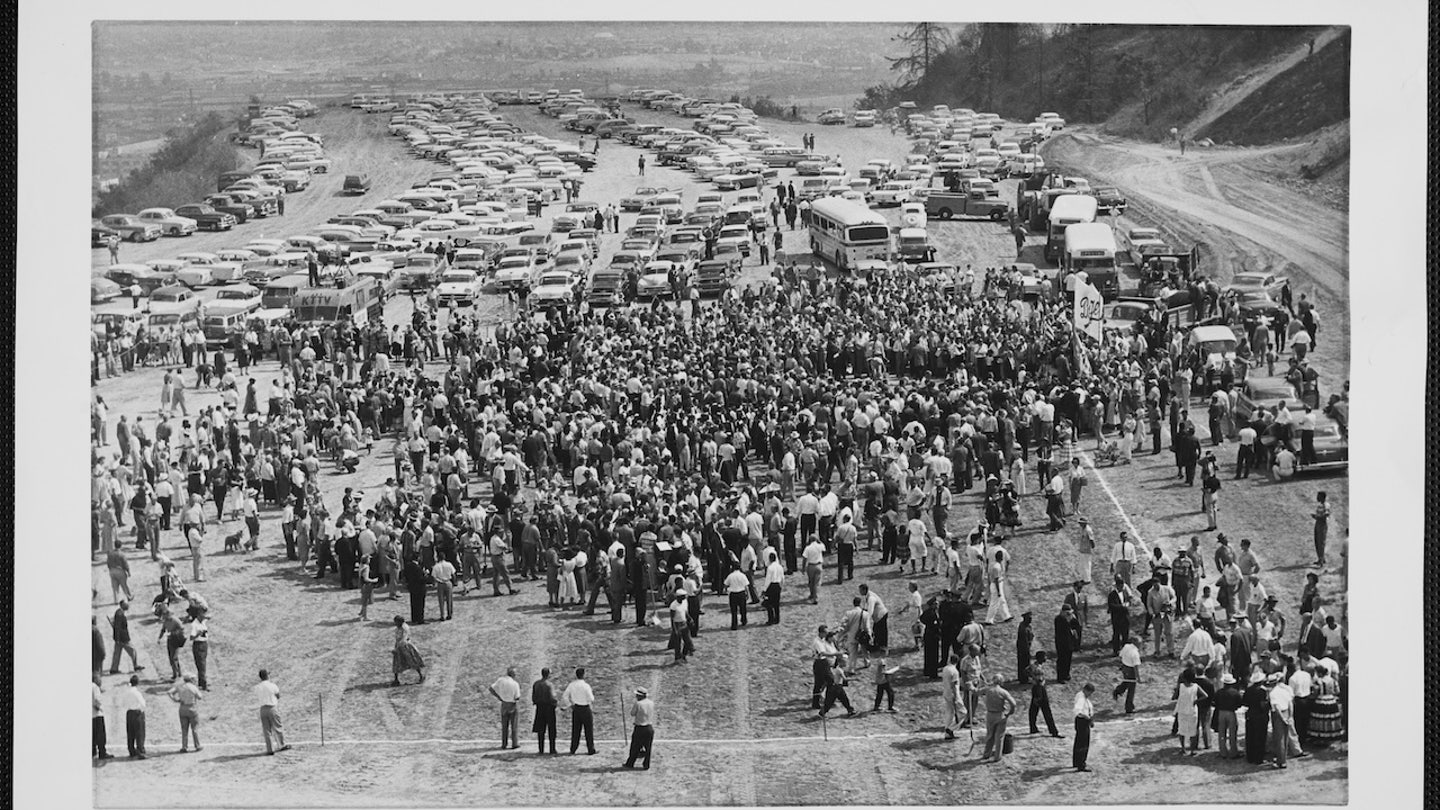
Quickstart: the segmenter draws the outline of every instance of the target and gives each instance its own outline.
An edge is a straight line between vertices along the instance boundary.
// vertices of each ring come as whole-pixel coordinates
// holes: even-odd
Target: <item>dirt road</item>
[[[1338,388],[1349,375],[1349,224],[1347,214],[1268,180],[1248,165],[1272,153],[1294,147],[1286,145],[1257,149],[1188,149],[1184,157],[1172,146],[1138,143],[1082,132],[1055,138],[1045,146],[1046,160],[1070,173],[1082,175],[1099,184],[1114,184],[1126,194],[1131,204],[1130,218],[1164,229],[1177,246],[1202,245],[1202,268],[1225,284],[1234,273],[1244,270],[1267,270],[1290,276],[1296,299],[1303,293],[1316,303],[1321,325],[1311,362],[1327,388]]]

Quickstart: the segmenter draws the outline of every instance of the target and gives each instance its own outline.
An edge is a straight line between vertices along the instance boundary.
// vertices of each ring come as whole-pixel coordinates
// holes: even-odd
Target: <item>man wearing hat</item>
[[[1238,745],[1238,725],[1237,712],[1244,700],[1234,675],[1226,671],[1221,677],[1221,686],[1211,702],[1215,712],[1219,752],[1222,759],[1231,759],[1240,757]]]
[[[669,648],[674,650],[676,664],[686,662],[689,655],[694,653],[695,649],[690,631],[688,593],[685,588],[681,587],[674,590],[673,599],[669,607],[671,632]]]
[[[635,690],[635,700],[631,712],[633,726],[629,755],[623,766],[627,768],[633,768],[637,759],[643,754],[642,769],[649,769],[654,739],[654,724],[656,709],[654,702],[649,698],[647,690],[642,687]]]

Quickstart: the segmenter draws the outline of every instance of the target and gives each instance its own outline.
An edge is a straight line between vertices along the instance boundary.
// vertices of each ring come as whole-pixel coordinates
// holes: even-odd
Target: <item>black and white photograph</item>
[[[206,10],[173,3],[22,12],[20,318],[17,470],[20,525],[16,577],[41,576],[16,598],[17,730],[54,753],[28,773],[30,805],[107,807],[1106,806],[1419,804],[1418,691],[1420,504],[1424,290],[1424,6],[1222,2],[1177,19],[1142,3],[1046,3],[1036,7],[655,7],[275,4]],[[90,763],[79,759],[81,664],[44,647],[73,649],[87,603],[92,634]],[[91,245],[80,255],[80,184],[87,181]]]

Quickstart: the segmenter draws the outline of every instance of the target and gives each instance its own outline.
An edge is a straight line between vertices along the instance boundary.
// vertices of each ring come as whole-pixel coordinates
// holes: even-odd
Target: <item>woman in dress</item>
[[[1324,665],[1316,664],[1311,670],[1314,677],[1308,734],[1310,747],[1325,747],[1341,739],[1344,734],[1344,729],[1339,682]]]
[[[560,597],[560,575],[562,564],[557,550],[553,545],[546,548],[544,552],[546,563],[546,586],[550,608],[561,606]]]
[[[406,670],[413,669],[419,674],[419,682],[423,683],[425,679],[423,668],[424,664],[423,659],[411,640],[411,628],[401,615],[393,617],[396,630],[396,640],[392,654],[393,686],[400,686],[399,675]]]
[[[1200,700],[1209,698],[1210,694],[1197,684],[1193,671],[1187,668],[1181,675],[1176,691],[1176,699],[1175,712],[1177,720],[1181,752],[1186,754],[1186,744],[1189,740],[1189,755],[1194,756],[1198,753],[1199,737],[1199,715],[1198,704]]]
[[[1008,557],[1003,549],[996,549],[994,559],[989,568],[989,577],[994,593],[987,613],[986,624],[991,624],[1007,622],[1013,618],[1008,606],[1007,589]]]
[[[1250,675],[1249,682],[1243,696],[1243,705],[1246,709],[1245,730],[1245,757],[1247,762],[1254,765],[1263,765],[1266,761],[1270,710],[1268,693],[1265,687],[1264,674],[1257,670]]]

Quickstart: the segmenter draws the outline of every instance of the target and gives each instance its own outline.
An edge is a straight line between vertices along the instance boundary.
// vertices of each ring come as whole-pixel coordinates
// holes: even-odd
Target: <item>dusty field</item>
[[[1344,803],[1348,767],[1342,749],[1295,762],[1284,774],[1219,760],[1214,753],[1182,760],[1168,731],[1172,669],[1147,667],[1134,718],[1124,718],[1104,695],[1115,677],[1101,599],[1092,593],[1084,653],[1077,656],[1073,683],[1096,682],[1099,716],[1088,775],[1069,772],[1069,741],[1026,736],[1025,692],[1014,690],[1023,707],[1010,724],[1017,750],[1000,765],[979,765],[983,745],[941,740],[939,686],[924,679],[900,617],[891,622],[901,674],[895,714],[870,714],[871,680],[861,675],[849,692],[861,716],[821,724],[809,709],[808,643],[818,622],[836,623],[856,584],[824,585],[819,607],[806,604],[798,577],[786,583],[781,625],[730,632],[711,597],[692,664],[672,666],[662,630],[610,624],[604,610],[592,617],[546,607],[543,584],[522,583],[519,596],[492,598],[487,588],[457,598],[456,621],[415,627],[415,641],[429,663],[427,683],[390,689],[391,614],[408,612],[405,600],[378,600],[367,623],[358,622],[358,592],[308,578],[286,561],[275,511],[263,517],[262,551],[250,556],[213,554],[201,589],[215,612],[203,753],[178,756],[178,725],[157,676],[166,668],[155,622],[138,610],[135,632],[151,695],[149,761],[115,759],[96,770],[94,801],[102,807],[525,805],[883,804],[1259,802]],[[1330,298],[1322,299],[1322,374],[1339,376],[1349,364],[1341,350],[1346,248],[1326,219],[1302,227],[1281,217],[1288,192],[1246,185],[1222,165],[1210,169],[1223,194],[1259,196],[1282,209],[1271,218],[1206,199],[1184,171],[1163,169],[1163,156],[1136,147],[1071,139],[1058,145],[1095,180],[1111,178],[1181,233],[1197,228],[1238,255],[1255,243],[1304,246],[1328,265],[1291,253]],[[1276,486],[1257,480],[1227,485],[1222,527],[1232,538],[1253,537],[1272,592],[1292,619],[1310,552],[1308,511],[1317,488],[1331,491],[1336,535],[1347,523],[1348,480],[1342,476]],[[519,752],[498,751],[497,711],[485,688],[512,663],[525,686],[547,665],[563,684],[573,666],[587,666],[596,694],[596,757],[536,757],[528,730]],[[1196,490],[1175,484],[1169,453],[1101,473],[1081,505],[1103,544],[1122,529],[1170,549],[1204,527]],[[333,110],[313,120],[336,158],[335,172],[264,228],[286,236],[367,201],[332,198],[345,171],[369,171],[377,200],[429,173],[433,165],[410,159],[389,136],[374,136],[381,120]],[[1036,610],[1037,650],[1051,645],[1051,620],[1067,587],[1073,557],[1068,535],[1043,534],[1043,503],[1032,495],[1021,505],[1025,525],[1013,543],[1013,611]],[[635,686],[647,686],[660,709],[655,766],[648,774],[625,771],[621,703]],[[905,143],[885,130],[766,124],[790,142],[813,130],[821,150],[839,149],[849,166],[873,157],[903,157]],[[985,266],[1011,258],[1014,244],[996,224],[957,222],[935,228],[943,259]],[[268,667],[280,687],[291,752],[266,758],[248,691],[258,667]],[[581,196],[607,202],[635,187],[636,150],[606,141]],[[154,413],[162,372],[151,369],[96,386],[117,413]],[[877,564],[878,552],[860,551],[855,582],[868,582],[894,611],[902,604],[907,578]],[[331,501],[347,486],[374,492],[391,469],[388,441],[353,476],[321,475]],[[242,228],[232,235],[206,235],[125,249],[124,260],[241,243],[253,236]],[[992,628],[991,668],[1012,672],[1014,623]],[[131,551],[137,601],[149,602],[158,576],[147,555]],[[949,525],[973,524],[981,510],[974,494],[956,499]],[[1050,691],[1064,735],[1070,735],[1068,686]],[[554,120],[506,107],[521,125],[558,133]],[[183,541],[171,531],[161,541],[189,579]],[[101,613],[113,611],[103,567],[94,568]],[[689,182],[684,174],[651,167],[645,183]],[[397,299],[387,307],[387,321],[409,317],[409,302]],[[219,402],[214,393],[190,391],[192,408]],[[269,361],[255,370],[262,390],[278,369]],[[111,712],[111,751],[124,735]],[[1330,571],[1323,582],[1334,596],[1339,576]],[[560,750],[566,751],[567,720],[561,715]],[[920,580],[927,593],[942,586],[930,576]],[[1228,466],[1234,450],[1221,446],[1216,452]],[[1132,149],[1141,168],[1125,168]],[[1201,533],[1207,555],[1214,539]]]

